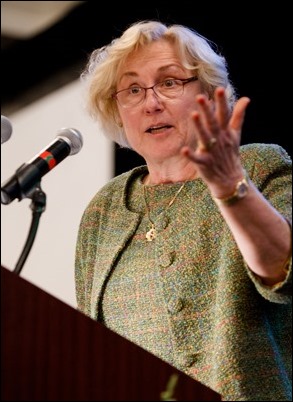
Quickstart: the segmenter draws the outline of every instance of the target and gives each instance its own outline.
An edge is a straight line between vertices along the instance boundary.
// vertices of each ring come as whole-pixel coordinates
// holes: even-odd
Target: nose
[[[162,107],[161,100],[154,90],[154,89],[152,86],[151,88],[147,88],[145,92],[145,97],[144,101],[146,109],[151,111],[155,108],[156,109],[161,109]]]
[[[148,97],[149,92],[152,96],[154,96],[158,98],[158,96],[155,91],[154,88],[155,87],[147,87],[149,88],[145,88],[145,98]]]

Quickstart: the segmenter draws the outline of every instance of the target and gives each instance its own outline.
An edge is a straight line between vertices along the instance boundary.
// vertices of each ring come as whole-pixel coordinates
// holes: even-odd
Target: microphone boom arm
[[[30,207],[32,210],[32,220],[28,236],[25,245],[17,263],[13,271],[15,274],[19,275],[28,256],[34,242],[38,228],[41,215],[44,211],[46,206],[46,195],[42,190],[39,184],[36,185],[28,198],[31,198],[32,200]]]

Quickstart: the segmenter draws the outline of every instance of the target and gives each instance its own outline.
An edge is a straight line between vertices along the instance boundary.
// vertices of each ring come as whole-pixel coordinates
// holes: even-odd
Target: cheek
[[[129,142],[133,142],[132,143],[137,141],[139,129],[138,124],[138,119],[132,119],[128,117],[128,118],[123,120],[123,128],[126,136]]]
[[[121,116],[121,120],[123,125],[124,132],[127,139],[132,148],[136,149],[139,144],[141,140],[141,136],[139,134],[140,130],[139,123],[140,125],[140,120],[137,116],[131,115],[127,113],[127,115]]]
[[[120,119],[122,124],[123,124],[124,129],[129,129],[133,128],[138,124],[139,120],[138,115],[135,113],[131,113],[131,111],[126,111],[124,108],[123,110],[119,110]]]
[[[177,113],[176,113],[178,121],[178,126],[186,128],[184,129],[189,129],[191,125],[192,126],[193,126],[192,113],[197,110],[196,109],[196,105],[194,101],[192,102],[186,102],[181,105],[180,106],[177,110]]]
[[[177,121],[178,133],[181,138],[187,143],[191,144],[191,145],[197,142],[197,133],[194,121],[193,122],[192,113],[197,110],[196,109],[196,105],[194,101],[192,102],[188,102],[183,105],[178,114]]]

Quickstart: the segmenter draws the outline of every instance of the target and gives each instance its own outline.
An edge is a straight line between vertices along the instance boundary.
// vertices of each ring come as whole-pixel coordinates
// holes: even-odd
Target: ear
[[[118,111],[115,111],[114,116],[113,114],[114,120],[117,126],[121,128],[122,126],[123,128],[123,125],[120,115]]]
[[[119,115],[116,117],[116,123],[119,127],[123,127],[123,124],[121,119]]]

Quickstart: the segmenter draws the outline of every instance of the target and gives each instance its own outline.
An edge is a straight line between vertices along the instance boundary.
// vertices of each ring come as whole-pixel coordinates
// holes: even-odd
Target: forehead
[[[176,48],[173,44],[165,40],[159,40],[143,46],[128,55],[120,70],[120,77],[127,76],[136,75],[140,75],[140,73],[150,71],[155,71],[174,70],[184,70]]]

